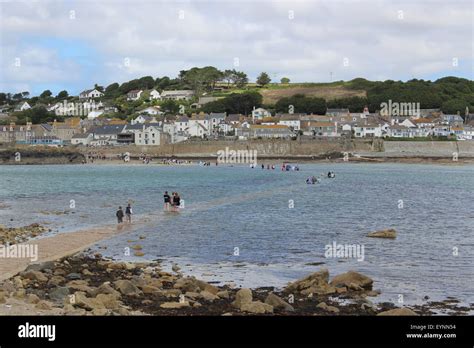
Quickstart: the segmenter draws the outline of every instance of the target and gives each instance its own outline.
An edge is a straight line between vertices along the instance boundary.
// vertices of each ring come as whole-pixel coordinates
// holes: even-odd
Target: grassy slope
[[[213,93],[214,96],[224,96],[233,93],[241,93],[251,91],[256,91],[262,94],[264,104],[275,104],[280,98],[292,96],[296,94],[303,94],[307,96],[320,97],[328,100],[356,96],[366,96],[366,91],[353,89],[349,88],[350,83],[346,82],[334,82],[332,83],[305,83],[275,84],[271,84],[261,88],[255,84],[251,83],[245,88],[242,89],[232,88],[228,90]]]

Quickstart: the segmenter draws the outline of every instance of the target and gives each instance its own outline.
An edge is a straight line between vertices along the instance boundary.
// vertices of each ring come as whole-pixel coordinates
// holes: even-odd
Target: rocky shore
[[[31,238],[36,237],[45,232],[49,230],[37,223],[35,223],[30,225],[22,227],[13,228],[6,227],[0,224],[0,245],[4,245],[8,244],[11,245],[24,242]]]
[[[280,292],[272,288],[243,289],[226,286],[217,286],[192,277],[184,276],[176,266],[172,273],[164,272],[158,263],[137,263],[117,262],[105,259],[99,254],[91,255],[80,253],[63,259],[30,265],[26,270],[11,278],[0,283],[0,314],[63,315],[238,315],[405,315],[432,314],[428,308],[397,308],[391,303],[375,304],[369,300],[378,295],[378,291],[372,289],[373,280],[362,274],[352,271],[338,275],[330,279],[328,270],[322,269],[290,284]]]
[[[26,269],[10,278],[0,282],[0,315],[227,315],[321,315],[431,315],[446,311],[451,315],[463,315],[472,311],[474,307],[459,307],[457,299],[449,298],[442,302],[431,302],[409,308],[399,308],[393,303],[373,303],[380,292],[374,288],[374,281],[366,275],[352,271],[330,277],[328,269],[321,269],[289,284],[283,289],[268,287],[245,289],[227,285],[219,286],[183,274],[176,264],[169,273],[163,270],[159,262],[142,262],[138,263],[120,262],[105,258],[100,254],[88,250],[56,260],[30,264]],[[19,228],[7,228],[0,225],[0,245],[21,243],[46,231],[39,223]],[[393,238],[397,235],[394,230],[376,231],[374,237]],[[379,235],[382,231],[391,235]]]

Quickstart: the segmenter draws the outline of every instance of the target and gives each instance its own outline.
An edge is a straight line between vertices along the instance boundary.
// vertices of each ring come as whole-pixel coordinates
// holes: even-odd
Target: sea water
[[[195,275],[206,280],[252,287],[265,286],[283,287],[288,283],[327,266],[331,276],[349,270],[355,270],[374,278],[374,288],[383,291],[378,299],[396,302],[402,297],[405,303],[421,303],[426,295],[436,301],[453,297],[465,304],[473,304],[474,298],[474,165],[456,166],[424,164],[366,164],[346,163],[302,164],[299,171],[281,171],[278,162],[275,170],[223,165],[216,166],[104,165],[0,166],[0,225],[19,226],[36,222],[43,223],[52,230],[47,235],[115,223],[115,210],[131,201],[137,225],[133,231],[99,243],[93,249],[107,256],[122,260],[162,260],[165,266],[177,263],[186,274]],[[327,245],[357,246],[365,251],[363,257],[326,256]],[[163,192],[179,191],[185,207],[177,213],[163,211]],[[394,227],[398,234],[395,240],[365,237],[368,232]],[[125,251],[133,244],[140,244],[145,255],[137,258]],[[305,184],[306,177],[313,175],[321,177],[321,183],[314,185]],[[325,174],[333,170],[337,177],[329,180]]]

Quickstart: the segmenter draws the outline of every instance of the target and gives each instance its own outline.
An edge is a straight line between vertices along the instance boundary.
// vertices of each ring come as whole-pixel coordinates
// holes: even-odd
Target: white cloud
[[[23,57],[36,57],[27,70],[16,76],[8,65],[2,64],[1,75],[7,75],[9,84],[39,81],[55,83],[63,81],[64,73],[72,69],[80,74],[82,68],[86,74],[88,69],[72,58],[62,58],[54,49],[42,47],[41,42],[12,48],[25,37],[57,38],[85,43],[95,53],[86,58],[100,67],[88,81],[106,84],[146,75],[159,76],[176,76],[179,71],[194,66],[214,65],[222,69],[232,67],[234,57],[238,57],[241,64],[239,68],[254,78],[261,71],[288,76],[294,81],[327,81],[331,71],[335,79],[349,79],[360,76],[370,79],[384,78],[399,79],[415,77],[425,78],[449,71],[453,56],[457,57],[462,65],[456,71],[472,79],[472,10],[470,1],[462,0],[446,2],[421,0],[395,3],[388,1],[276,1],[198,1],[194,2],[118,1],[41,1],[34,2],[16,2],[1,4],[0,41],[3,60],[19,55]],[[351,62],[347,68],[341,64],[345,56]],[[126,67],[123,60],[128,57],[132,63]],[[184,11],[184,19],[179,19],[180,10]],[[71,19],[69,11],[74,11],[75,18]],[[89,86],[77,86],[81,89]]]

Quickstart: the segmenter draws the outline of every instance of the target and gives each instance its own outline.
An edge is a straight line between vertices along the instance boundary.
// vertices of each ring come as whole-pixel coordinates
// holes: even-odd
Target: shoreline
[[[356,157],[352,157],[346,161],[339,158],[330,159],[326,158],[311,158],[315,156],[277,156],[275,157],[263,156],[258,158],[258,165],[262,164],[280,164],[284,162],[289,163],[314,164],[327,163],[347,163],[380,164],[389,163],[412,164],[432,164],[455,165],[460,166],[474,164],[474,157],[460,157],[455,161],[450,157],[442,157],[434,156],[430,157],[422,156],[393,156],[389,157],[375,156],[370,157],[366,156]],[[80,163],[66,163],[62,162],[58,163],[47,161],[43,163],[35,161],[31,162],[26,161],[18,163],[0,163],[0,166],[30,165],[30,166],[53,165],[71,165],[82,166],[105,165],[112,165],[133,166],[146,165],[169,167],[197,165],[199,161],[206,161],[211,162],[211,167],[215,166],[217,157],[207,156],[173,156],[171,157],[152,157],[152,161],[148,164],[145,164],[137,158],[131,157],[130,163],[115,159],[106,159],[94,160],[94,162]],[[169,164],[159,163],[161,160],[171,158],[183,161],[190,161],[193,163]],[[219,163],[219,166],[246,166],[249,164],[234,163]]]
[[[0,282],[0,315],[18,314],[45,315],[378,315],[383,312],[387,315],[438,315],[437,310],[447,310],[457,315],[466,315],[474,309],[474,303],[467,307],[457,307],[458,300],[447,297],[444,301],[429,302],[422,305],[408,305],[401,308],[390,302],[374,303],[369,299],[379,295],[373,280],[362,274],[350,271],[330,278],[327,270],[323,268],[281,289],[270,287],[259,287],[245,290],[228,285],[216,286],[213,281],[206,282],[183,274],[178,266],[174,265],[171,272],[163,272],[161,263],[156,261],[124,262],[105,258],[100,254],[89,255],[91,246],[116,234],[112,229],[103,229],[75,232],[79,240],[66,233],[61,233],[51,237],[39,238],[36,242],[46,241],[50,249],[56,249],[54,254],[44,252],[36,263],[22,262],[8,272],[2,270]],[[62,245],[63,250],[56,250]],[[74,299],[71,303],[70,294]]]

